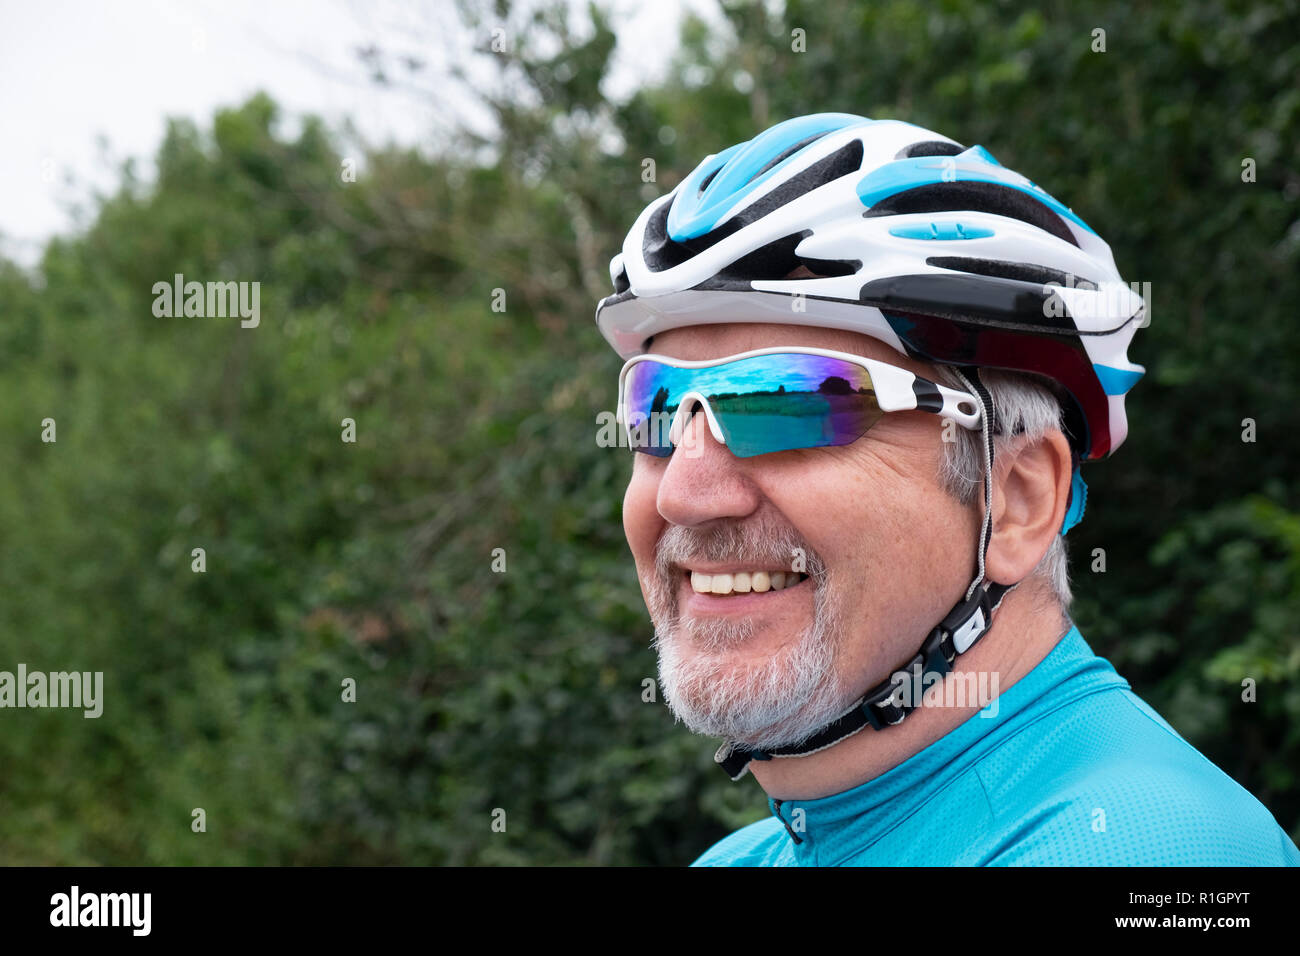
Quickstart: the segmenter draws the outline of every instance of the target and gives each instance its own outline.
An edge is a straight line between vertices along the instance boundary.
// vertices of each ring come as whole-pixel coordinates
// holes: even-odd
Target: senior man
[[[1300,851],[1262,805],[1179,736],[1087,643],[1071,620],[1064,534],[1082,515],[1086,493],[1078,465],[1109,455],[1126,437],[1124,394],[1143,373],[1125,353],[1144,316],[1142,299],[1121,282],[1108,246],[1071,210],[987,153],[906,123],[831,113],[794,118],[704,160],[678,187],[643,210],[610,267],[616,291],[597,305],[598,327],[622,358],[617,415],[637,453],[624,504],[624,527],[655,630],[662,690],[674,715],[696,733],[725,738],[715,760],[734,781],[751,772],[768,795],[771,816],[729,835],[701,856],[695,865],[1300,865]]]

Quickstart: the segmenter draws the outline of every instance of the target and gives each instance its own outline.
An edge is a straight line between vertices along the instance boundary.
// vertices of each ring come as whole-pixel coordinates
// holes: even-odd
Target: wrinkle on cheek
[[[938,481],[938,460],[930,450],[918,445],[878,442],[860,442],[846,447],[849,452],[843,464],[844,475],[841,486],[845,490],[842,517],[846,527],[869,527],[873,529],[870,562],[879,561],[882,554],[905,554],[909,543],[926,524],[934,509],[924,504],[928,501],[933,504],[933,496],[943,493]],[[870,515],[862,513],[870,508]]]
[[[888,424],[881,424],[861,439],[846,447],[857,466],[871,475],[883,469],[909,484],[921,479],[937,478],[940,459],[940,453],[928,434],[916,428],[893,428]]]

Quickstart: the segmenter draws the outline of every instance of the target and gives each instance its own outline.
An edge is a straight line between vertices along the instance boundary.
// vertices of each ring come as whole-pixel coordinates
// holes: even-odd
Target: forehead
[[[877,339],[864,334],[842,330],[795,325],[763,323],[724,323],[671,329],[654,336],[646,346],[646,351],[689,361],[709,360],[755,349],[778,347],[813,347],[855,354],[905,368],[927,378],[934,378],[934,366],[908,357]]]

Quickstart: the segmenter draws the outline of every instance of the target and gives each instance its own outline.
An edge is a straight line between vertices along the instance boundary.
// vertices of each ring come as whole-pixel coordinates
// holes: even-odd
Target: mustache
[[[769,519],[715,522],[703,527],[672,525],[661,536],[656,546],[655,565],[656,575],[661,582],[671,582],[691,563],[699,562],[720,563],[728,562],[757,568],[774,567],[803,571],[820,584],[826,578],[825,562],[792,527]]]

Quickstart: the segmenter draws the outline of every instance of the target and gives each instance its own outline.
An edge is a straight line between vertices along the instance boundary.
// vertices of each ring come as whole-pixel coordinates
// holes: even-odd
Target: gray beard
[[[805,546],[806,568],[814,588],[814,620],[770,658],[757,663],[741,664],[718,658],[717,653],[740,646],[756,632],[753,619],[729,620],[724,619],[682,620],[677,598],[681,566],[693,559],[714,562],[732,561],[743,566],[788,566],[794,549],[804,545],[789,529],[768,530],[752,523],[705,531],[683,526],[670,527],[659,541],[653,580],[646,590],[650,613],[656,627],[654,644],[659,656],[659,683],[672,715],[694,733],[722,738],[750,748],[767,749],[799,745],[850,708],[860,695],[843,687],[838,672],[839,652],[845,638],[842,618],[823,561]]]

